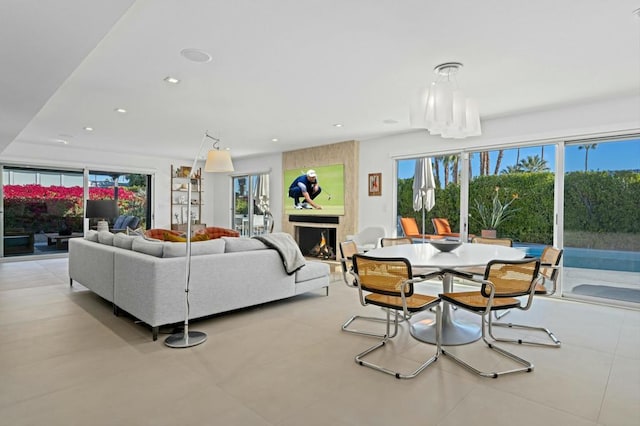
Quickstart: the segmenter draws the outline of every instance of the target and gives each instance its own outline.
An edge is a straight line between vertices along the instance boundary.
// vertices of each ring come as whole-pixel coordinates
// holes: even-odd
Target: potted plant
[[[495,187],[494,193],[491,204],[487,206],[476,199],[474,201],[476,205],[472,208],[475,213],[470,217],[481,226],[481,236],[487,238],[496,238],[497,234],[497,229],[500,224],[511,217],[518,209],[511,206],[514,201],[518,198],[518,194],[512,194],[511,199],[503,203],[499,197],[500,187]]]

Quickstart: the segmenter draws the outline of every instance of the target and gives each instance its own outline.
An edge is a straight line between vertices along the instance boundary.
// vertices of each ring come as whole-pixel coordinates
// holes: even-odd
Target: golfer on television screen
[[[294,207],[297,209],[322,209],[322,207],[313,201],[321,192],[321,188],[319,185],[315,170],[309,169],[306,173],[297,177],[291,184],[289,188],[289,197],[294,198]],[[304,201],[301,203],[299,198],[304,198]]]

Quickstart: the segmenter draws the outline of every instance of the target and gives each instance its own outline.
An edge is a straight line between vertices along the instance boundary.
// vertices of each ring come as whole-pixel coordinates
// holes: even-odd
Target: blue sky
[[[595,149],[590,149],[588,155],[588,170],[640,170],[640,139],[628,140],[630,141],[598,143]],[[566,147],[565,160],[565,168],[566,172],[584,170],[585,150],[580,150],[577,145]],[[403,160],[398,163],[398,170],[399,178],[408,178],[414,176],[415,160]],[[504,170],[507,166],[515,164],[519,151],[515,148],[504,151],[504,155],[501,163],[500,170]],[[555,167],[555,150],[553,145],[546,145],[544,149],[544,158],[548,163],[549,168],[553,171]],[[520,148],[520,159],[535,155],[541,156],[541,146],[536,147],[526,147]],[[479,168],[479,157],[475,155],[471,158],[473,175],[477,177]],[[490,155],[490,168],[492,174],[498,152],[494,150]]]

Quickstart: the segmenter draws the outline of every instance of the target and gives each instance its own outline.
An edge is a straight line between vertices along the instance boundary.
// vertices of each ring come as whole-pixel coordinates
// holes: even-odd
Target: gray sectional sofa
[[[185,243],[150,241],[145,238],[95,231],[84,237],[69,240],[69,270],[70,284],[76,281],[115,305],[114,309],[124,310],[150,326],[155,340],[160,326],[184,321],[185,311]],[[327,264],[315,261],[306,261],[306,265],[291,275],[286,273],[279,253],[255,239],[224,237],[219,239],[192,243],[190,290],[190,320],[293,296],[313,290],[325,288],[328,296],[330,269]]]

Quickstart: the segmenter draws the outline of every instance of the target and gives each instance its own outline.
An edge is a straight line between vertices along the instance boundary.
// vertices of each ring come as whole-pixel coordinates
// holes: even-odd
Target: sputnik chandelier
[[[455,76],[462,67],[463,63],[455,62],[448,62],[435,66],[434,71],[438,77],[428,88],[421,91],[411,104],[410,119],[411,128],[418,128],[427,129],[431,135],[440,135],[444,138],[452,138],[461,139],[471,136],[481,135],[481,127],[477,103],[473,99],[467,98],[457,84]]]

